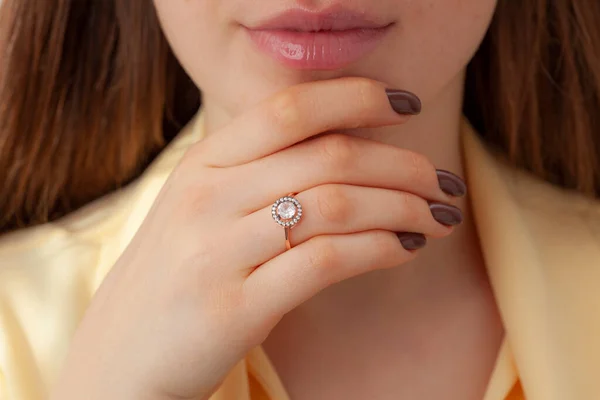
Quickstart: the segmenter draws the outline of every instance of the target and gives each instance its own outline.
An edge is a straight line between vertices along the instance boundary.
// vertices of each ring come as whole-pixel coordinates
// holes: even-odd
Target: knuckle
[[[205,176],[195,181],[192,177],[184,185],[180,192],[180,196],[183,209],[187,209],[194,214],[213,209],[213,207],[216,203],[219,196],[219,190],[221,190],[222,184],[215,176]]]
[[[430,167],[430,163],[428,159],[424,156],[418,153],[409,151],[407,155],[408,159],[408,170],[407,176],[411,185],[415,185],[422,184],[427,175],[427,171],[429,171]]]
[[[267,109],[267,118],[270,124],[275,130],[284,131],[296,126],[302,121],[302,110],[300,98],[298,90],[288,89],[274,96]]]
[[[347,195],[341,185],[324,185],[326,186],[321,186],[316,195],[316,201],[318,214],[323,221],[329,224],[341,224],[346,222],[352,213],[352,205]]]
[[[404,192],[400,192],[400,201],[401,213],[403,221],[407,225],[412,227],[419,226],[422,222],[421,204],[418,197],[412,194]]]
[[[357,94],[356,98],[358,102],[358,109],[356,114],[359,118],[356,119],[356,123],[360,125],[364,119],[378,112],[379,104],[377,100],[381,93],[381,87],[371,80],[362,78],[357,78],[355,83]]]
[[[358,79],[356,83],[357,87],[358,95],[362,105],[366,108],[372,108],[375,104],[374,100],[381,90],[379,86],[372,81],[368,79]]]
[[[356,151],[353,140],[349,136],[342,134],[329,134],[320,138],[320,153],[323,166],[329,170],[342,171],[350,167],[355,160],[355,155]]]

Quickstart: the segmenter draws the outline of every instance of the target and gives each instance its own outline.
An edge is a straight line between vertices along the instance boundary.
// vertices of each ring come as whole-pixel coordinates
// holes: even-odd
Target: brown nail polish
[[[416,250],[422,248],[426,245],[427,241],[426,237],[422,234],[418,233],[404,232],[398,232],[397,235],[403,247],[407,250]]]
[[[390,89],[386,89],[386,93],[392,108],[399,114],[407,114],[412,115],[419,114],[421,110],[421,102],[419,98],[414,94],[410,92],[402,90]]]
[[[435,220],[444,225],[452,226],[460,224],[463,220],[463,216],[462,212],[459,208],[449,205],[433,202],[435,203],[430,203],[430,209]]]
[[[459,177],[451,172],[446,170],[438,169],[437,174],[440,188],[446,193],[453,196],[463,196],[467,193],[467,188],[465,182]]]

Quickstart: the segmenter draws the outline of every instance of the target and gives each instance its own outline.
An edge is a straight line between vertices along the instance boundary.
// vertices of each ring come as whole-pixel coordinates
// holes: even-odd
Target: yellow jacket
[[[506,335],[484,400],[600,400],[600,203],[550,185],[506,165],[483,144],[467,122],[463,121],[461,133],[469,193],[488,271],[505,326]],[[139,178],[124,189],[102,198],[58,221],[0,237],[0,400],[35,400],[44,398],[56,378],[79,320],[105,275],[133,236],[170,172],[190,145],[203,137],[203,115],[199,113]],[[256,346],[233,369],[211,400],[289,400],[287,395],[262,346]]]

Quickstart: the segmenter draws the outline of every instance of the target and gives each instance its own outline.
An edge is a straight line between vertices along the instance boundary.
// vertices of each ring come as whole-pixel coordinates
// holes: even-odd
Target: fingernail
[[[419,114],[421,110],[421,102],[419,98],[414,94],[410,92],[402,90],[390,89],[386,89],[386,93],[392,108],[399,114],[411,114],[409,115]]]
[[[444,225],[452,226],[460,224],[463,220],[463,216],[462,212],[459,208],[452,206],[440,203],[435,203],[430,203],[430,209],[435,220]]]
[[[407,250],[416,250],[422,248],[426,245],[427,241],[426,237],[422,234],[418,233],[404,232],[398,232],[397,235],[403,247]]]
[[[465,182],[459,177],[451,172],[446,170],[438,169],[437,174],[440,188],[446,193],[453,196],[463,196],[467,193],[467,188]]]

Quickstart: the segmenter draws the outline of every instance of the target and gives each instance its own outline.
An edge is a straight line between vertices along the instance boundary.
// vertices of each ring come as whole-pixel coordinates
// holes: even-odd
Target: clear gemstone
[[[294,203],[290,201],[285,201],[278,205],[277,210],[277,214],[283,219],[291,219],[296,214],[297,210],[297,209]]]

